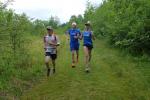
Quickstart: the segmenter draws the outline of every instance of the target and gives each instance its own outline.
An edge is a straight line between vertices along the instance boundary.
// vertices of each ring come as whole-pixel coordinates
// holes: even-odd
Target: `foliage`
[[[42,39],[38,37],[44,34],[45,34],[45,30],[46,24],[43,22],[52,22],[47,24],[53,26],[53,22],[58,24],[58,20],[56,23],[56,21],[51,19],[48,21],[35,20],[31,19],[25,14],[16,14],[13,10],[9,9],[7,9],[7,5],[11,3],[12,1],[13,0],[9,0],[4,3],[0,3],[0,54],[0,97],[10,95],[14,95],[16,96],[21,95],[23,86],[28,86],[29,83],[25,81],[32,81],[44,73],[42,73],[43,62],[41,55],[43,56],[41,50],[44,48],[40,48],[34,47],[38,49],[33,52],[33,48],[34,46],[38,46],[40,44]],[[39,44],[34,43],[34,42],[37,38],[41,41]],[[39,62],[37,57],[41,58]],[[39,55],[33,53],[37,53],[37,50]],[[36,38],[33,37],[36,35]],[[57,26],[55,23],[55,27]],[[35,56],[36,58],[33,57]]]
[[[115,46],[120,48],[129,50],[132,54],[141,54],[146,53],[150,54],[150,47],[149,49],[150,41],[150,23],[150,1],[148,0],[104,0],[102,4],[100,6],[93,10],[93,7],[88,5],[87,9],[85,12],[85,18],[89,18],[93,23],[93,27],[97,36],[104,36],[108,37],[110,43]],[[88,13],[92,13],[93,14],[88,14]]]

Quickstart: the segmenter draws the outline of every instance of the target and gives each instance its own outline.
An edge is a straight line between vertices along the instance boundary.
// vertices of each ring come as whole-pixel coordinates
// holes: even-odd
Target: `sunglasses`
[[[52,29],[47,29],[48,31],[52,31]]]

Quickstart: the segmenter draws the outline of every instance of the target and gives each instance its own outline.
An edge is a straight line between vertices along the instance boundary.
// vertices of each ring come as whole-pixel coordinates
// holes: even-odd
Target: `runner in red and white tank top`
[[[47,29],[47,34],[48,35],[44,36],[44,44],[45,48],[44,46],[45,54],[45,62],[47,69],[47,76],[49,76],[51,71],[51,69],[49,63],[51,60],[52,62],[53,72],[54,74],[56,70],[55,69],[55,61],[57,57],[57,46],[61,45],[60,44],[58,37],[58,36],[55,35],[51,26],[48,26]]]

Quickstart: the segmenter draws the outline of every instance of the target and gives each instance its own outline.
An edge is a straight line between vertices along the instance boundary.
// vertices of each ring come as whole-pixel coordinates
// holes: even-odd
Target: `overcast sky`
[[[87,0],[13,0],[16,1],[12,4],[14,5],[9,6],[9,8],[13,8],[14,9],[16,13],[23,13],[23,12],[27,14],[27,16],[31,17],[32,18],[45,19],[45,20],[49,18],[51,16],[58,16],[59,20],[60,18],[61,23],[65,22],[69,20],[71,15],[74,15],[83,14],[85,10],[86,6],[86,4]],[[99,5],[102,1],[103,0],[88,0],[92,2],[91,3],[95,5]],[[7,1],[5,0],[1,0],[2,2]]]

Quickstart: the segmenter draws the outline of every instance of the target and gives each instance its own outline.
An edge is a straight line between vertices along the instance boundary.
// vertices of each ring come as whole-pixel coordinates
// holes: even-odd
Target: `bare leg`
[[[75,62],[75,51],[73,49],[72,54],[72,67],[75,67],[75,64],[74,66]]]
[[[85,58],[85,62],[86,72],[89,72],[89,52],[87,47],[85,46],[84,45],[84,50]]]
[[[89,63],[91,61],[92,53],[91,55],[92,50],[89,50],[88,54],[89,52]]]
[[[48,70],[49,68],[50,70],[49,63],[45,63]]]
[[[45,62],[47,69],[47,76],[51,75],[50,74],[50,66],[49,65],[50,57],[48,56],[45,57]]]
[[[77,49],[76,54],[76,61],[78,64],[79,55],[79,51]]]
[[[53,69],[53,73],[55,73],[55,64],[56,66],[55,60],[52,60]]]

